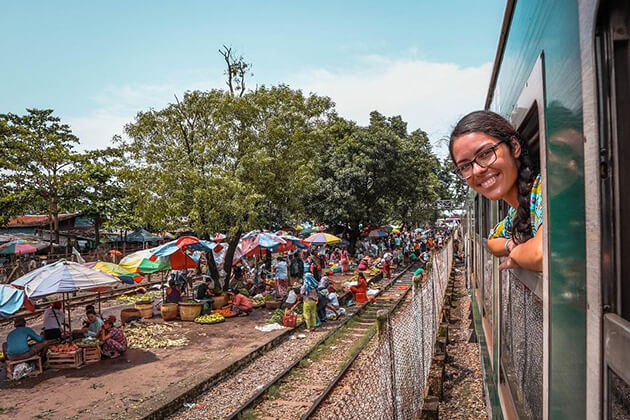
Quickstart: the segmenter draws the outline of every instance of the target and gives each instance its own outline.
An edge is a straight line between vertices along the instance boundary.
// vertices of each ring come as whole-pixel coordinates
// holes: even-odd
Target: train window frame
[[[536,119],[538,124],[537,135],[526,137],[528,143],[537,141],[540,173],[542,178],[543,212],[543,227],[549,219],[547,189],[547,146],[545,108],[546,104],[545,98],[544,51],[542,51],[536,61],[513,109],[510,116],[510,122],[520,132],[531,133],[537,131],[532,129],[532,125]],[[550,344],[549,307],[550,303],[549,296],[549,253],[548,246],[549,242],[548,229],[543,228],[543,270],[542,275],[531,272],[526,274],[524,269],[518,276],[535,295],[542,299],[543,313],[543,419],[548,419],[549,407],[549,358]],[[532,145],[528,144],[530,150]]]

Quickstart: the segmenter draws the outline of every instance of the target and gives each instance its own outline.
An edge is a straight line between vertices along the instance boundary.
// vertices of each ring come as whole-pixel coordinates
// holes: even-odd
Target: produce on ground
[[[254,306],[255,305],[261,305],[265,303],[265,299],[261,297],[262,298],[255,298],[251,299]]]
[[[86,337],[81,340],[75,341],[74,344],[80,347],[93,347],[98,345],[102,343],[101,342],[100,340],[93,339],[95,338]]]
[[[283,324],[282,319],[283,313],[284,315],[284,310],[282,309],[276,309],[272,316],[267,322],[267,324],[271,324],[276,323],[281,325]]]
[[[225,317],[217,313],[211,313],[213,314],[208,314],[197,317],[194,321],[199,323],[210,324],[224,321]]]
[[[57,344],[59,345],[54,345],[50,347],[50,351],[55,353],[72,352],[73,352],[79,349],[79,346],[78,346],[74,344]]]
[[[124,328],[124,333],[127,339],[129,348],[160,348],[180,346],[186,346],[190,341],[186,338],[171,339],[164,336],[173,332],[174,328],[171,324],[139,323],[134,323]]]
[[[218,314],[224,317],[229,317],[234,316],[237,314],[228,308],[221,308],[223,309],[219,309],[212,311],[212,314]]]
[[[131,304],[135,303],[139,301],[149,301],[161,297],[161,291],[151,291],[143,294],[127,295],[122,295],[115,298],[118,301],[125,303]]]

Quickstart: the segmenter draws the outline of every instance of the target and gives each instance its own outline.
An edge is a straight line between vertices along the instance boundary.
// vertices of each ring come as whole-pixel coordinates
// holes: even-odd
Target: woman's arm
[[[506,242],[511,239],[503,238],[494,238],[492,239],[488,239],[488,247],[492,254],[497,257],[503,257],[508,255],[505,249]],[[512,247],[514,245],[510,244]]]
[[[509,254],[508,259],[501,264],[500,268],[501,270],[511,268],[521,268],[537,272],[542,272],[542,263],[543,257],[542,242],[544,226],[541,226],[534,237],[525,242],[514,247]]]

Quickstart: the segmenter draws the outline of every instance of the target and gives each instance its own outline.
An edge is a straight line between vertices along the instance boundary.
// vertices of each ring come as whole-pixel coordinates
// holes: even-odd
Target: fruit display
[[[284,313],[284,309],[276,309],[272,316],[267,322],[267,324],[272,324],[276,323],[282,325],[283,323],[282,317]]]
[[[56,353],[74,352],[75,351],[79,349],[79,346],[74,344],[57,344],[59,345],[54,345],[50,347],[50,351]]]
[[[222,308],[220,309],[219,309],[212,311],[212,314],[217,314],[227,318],[228,317],[233,317],[237,314],[230,309],[228,308]]]
[[[115,298],[117,301],[128,304],[134,304],[140,301],[151,301],[162,296],[160,291],[150,291],[144,294],[126,295],[122,295]]]
[[[255,298],[251,299],[254,307],[258,307],[264,305],[265,303],[265,299],[261,297],[262,298]]]
[[[194,321],[198,323],[205,324],[212,324],[222,322],[225,320],[225,317],[217,313],[212,313],[214,314],[208,314],[197,317]]]
[[[87,337],[80,340],[76,341],[73,343],[79,347],[93,347],[98,345],[102,343],[98,340],[94,338],[88,337]]]
[[[139,324],[131,325],[124,328],[124,333],[127,339],[129,348],[161,348],[181,346],[186,346],[189,342],[188,338],[171,339],[164,336],[173,332],[174,328],[171,324],[165,324],[141,323]]]

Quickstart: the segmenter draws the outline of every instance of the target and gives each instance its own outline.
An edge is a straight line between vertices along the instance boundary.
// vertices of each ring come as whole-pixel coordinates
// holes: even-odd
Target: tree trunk
[[[98,216],[94,218],[95,236],[96,248],[98,249],[100,242],[100,234],[101,218]]]
[[[210,251],[205,253],[205,255],[210,277],[212,278],[215,285],[215,287],[220,286],[220,277],[219,273],[218,268],[214,259],[213,252],[214,251]]]
[[[349,233],[349,242],[350,242],[348,247],[349,249],[349,254],[354,255],[356,250],[355,249],[356,240],[359,238],[360,232],[358,224],[352,224]]]
[[[224,270],[226,273],[226,278],[222,289],[227,290],[229,287],[229,283],[231,275],[233,260],[234,255],[242,234],[242,230],[243,229],[239,228],[236,234],[232,237],[230,239],[227,251],[226,252],[224,264]]]

